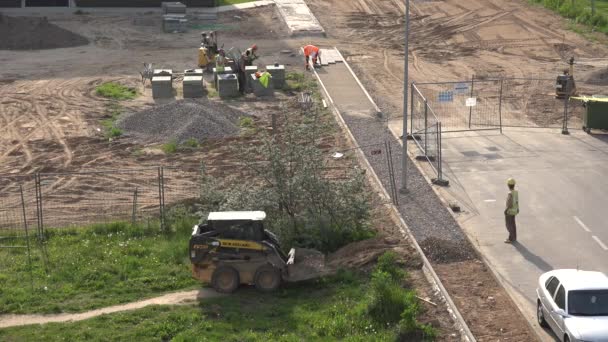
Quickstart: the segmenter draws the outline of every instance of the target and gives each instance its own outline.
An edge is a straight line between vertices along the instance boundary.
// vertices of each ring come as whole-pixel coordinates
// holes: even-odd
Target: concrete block
[[[186,69],[188,70],[184,70],[184,75],[187,76],[203,76],[203,69]]]
[[[162,2],[161,6],[163,14],[169,14],[173,13],[178,14],[185,14],[186,12],[186,5],[185,5],[180,2]]]
[[[276,89],[282,89],[285,85],[285,66],[283,65],[270,65],[266,67],[266,71],[270,73],[272,76],[272,80],[273,84]]]
[[[236,74],[231,73],[229,74],[218,74],[217,89],[220,97],[223,98],[235,97],[239,95],[238,79]]]
[[[153,76],[172,76],[172,69],[154,69],[153,74]]]
[[[214,87],[217,89],[218,79],[218,75],[223,74],[232,74],[234,73],[232,68],[228,66],[227,66],[222,70],[218,70],[218,68],[213,68]]]
[[[163,17],[163,32],[167,33],[181,32],[180,33],[186,32],[188,20],[185,17],[185,15],[179,14],[164,14]]]
[[[184,76],[183,83],[183,98],[198,98],[203,96],[203,76]]]
[[[252,79],[251,75],[255,74],[258,70],[258,66],[246,66],[245,69],[245,76],[246,82],[245,89],[246,93],[252,93],[253,91]]]
[[[256,75],[251,75],[251,81],[253,88],[253,93],[258,97],[274,96],[274,90],[273,79],[271,79],[267,88],[263,86],[262,85],[259,81],[260,80],[254,76]]]
[[[154,76],[152,79],[152,90],[153,98],[169,98],[173,97],[172,78],[171,76]]]

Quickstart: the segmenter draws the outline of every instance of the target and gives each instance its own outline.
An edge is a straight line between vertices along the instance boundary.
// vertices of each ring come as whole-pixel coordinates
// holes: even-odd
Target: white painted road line
[[[573,216],[574,219],[585,231],[590,232],[592,231],[576,216]]]
[[[496,200],[494,199],[488,199],[484,200],[484,202],[496,202]]]
[[[605,250],[608,250],[608,246],[605,245],[598,237],[594,235],[594,236],[591,237]]]

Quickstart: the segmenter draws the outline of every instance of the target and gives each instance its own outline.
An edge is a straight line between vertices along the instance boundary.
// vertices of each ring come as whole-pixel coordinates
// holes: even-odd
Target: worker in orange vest
[[[306,61],[306,65],[305,66],[307,71],[309,68],[309,62],[311,57],[312,57],[313,65],[317,65],[317,59],[320,65],[321,61],[321,53],[320,49],[316,46],[312,45],[306,45],[304,48],[304,53]]]

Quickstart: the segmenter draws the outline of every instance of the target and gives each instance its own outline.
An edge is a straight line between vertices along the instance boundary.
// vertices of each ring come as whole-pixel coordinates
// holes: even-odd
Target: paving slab
[[[287,27],[291,36],[318,36],[325,37],[325,32],[320,23],[306,4],[304,0],[274,0],[280,15]]]

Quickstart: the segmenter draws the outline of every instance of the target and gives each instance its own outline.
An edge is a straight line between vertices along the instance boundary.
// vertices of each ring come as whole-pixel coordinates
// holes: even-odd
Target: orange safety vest
[[[309,57],[314,51],[318,56],[319,51],[319,48],[313,45],[308,45],[304,47],[304,53],[305,57]]]

